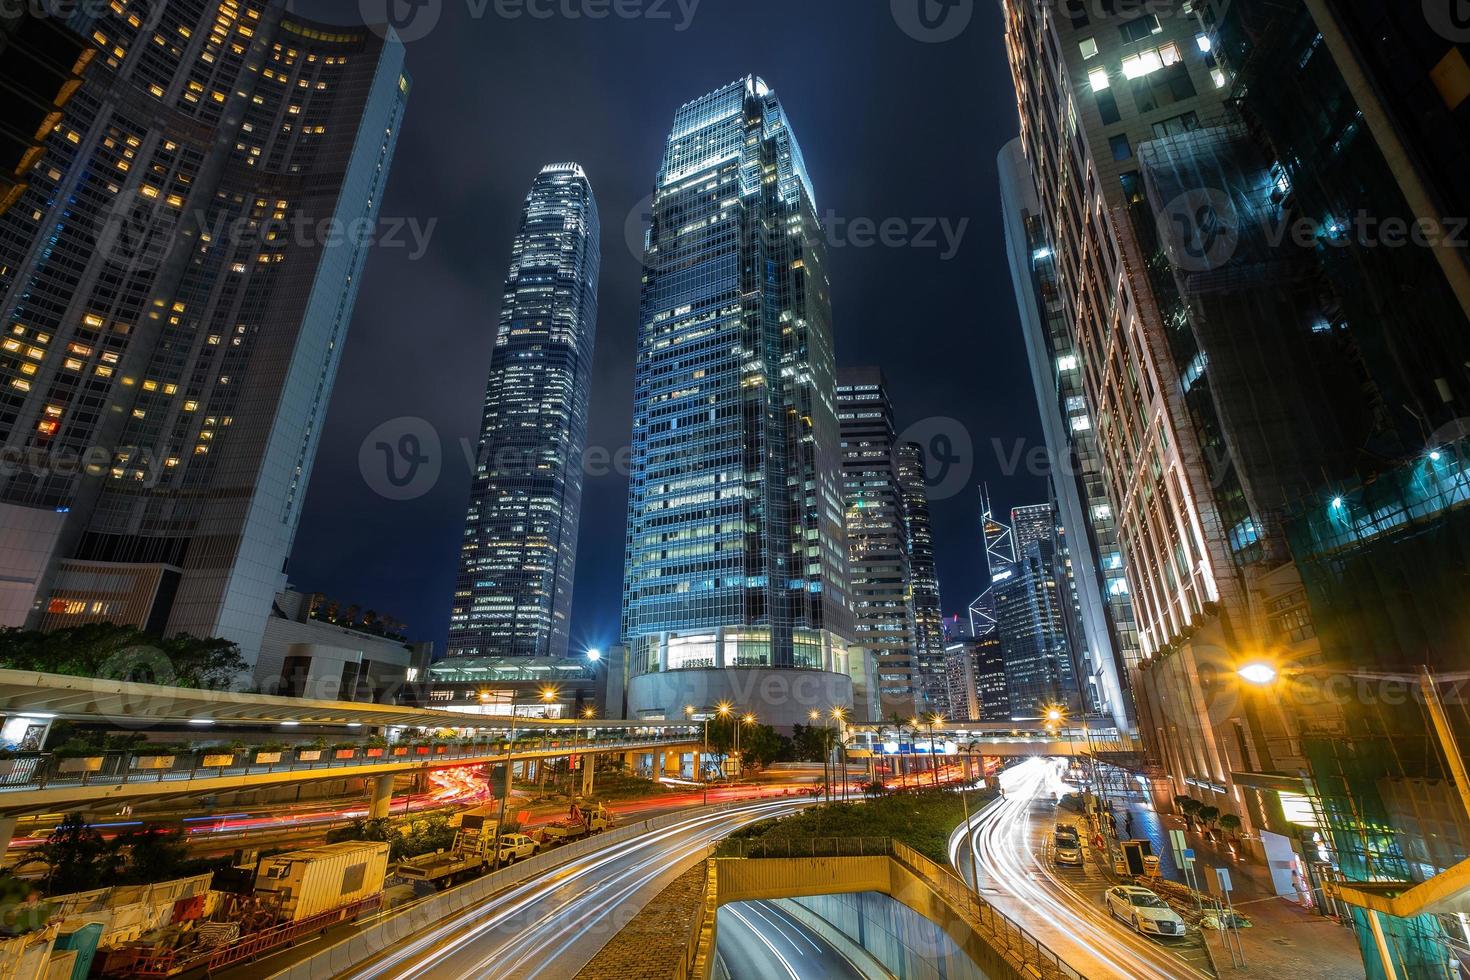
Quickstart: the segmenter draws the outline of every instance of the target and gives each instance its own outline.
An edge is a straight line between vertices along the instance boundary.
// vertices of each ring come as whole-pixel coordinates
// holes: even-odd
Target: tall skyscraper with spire
[[[629,713],[635,717],[679,717],[724,699],[755,712],[762,722],[784,726],[807,721],[809,710],[853,702],[847,648],[850,620],[830,292],[821,222],[810,177],[782,105],[766,83],[751,75],[679,108],[657,179],[646,243],[637,362],[625,579],[624,630],[630,653]]]
[[[591,185],[581,166],[571,162],[546,165],[532,183],[513,247],[486,396],[475,479],[467,514],[449,636],[451,656],[566,657],[580,510],[600,267],[599,216]]]

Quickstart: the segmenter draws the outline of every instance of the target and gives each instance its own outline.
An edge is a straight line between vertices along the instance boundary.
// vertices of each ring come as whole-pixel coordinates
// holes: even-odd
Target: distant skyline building
[[[997,581],[1009,576],[1017,556],[1011,527],[994,517],[987,487],[983,485],[980,489],[981,505],[981,529],[988,576],[986,589],[969,604],[968,613],[971,635],[977,637],[987,635],[996,629],[996,618],[994,586]]]
[[[919,709],[922,713],[945,715],[950,713],[945,667],[945,652],[942,605],[936,567],[926,472],[926,460],[922,446],[906,441],[897,447],[898,473],[903,496],[909,563],[909,603],[913,623],[916,687]]]
[[[849,650],[851,626],[830,291],[820,213],[797,140],[777,95],[760,79],[749,75],[679,108],[657,179],[646,243],[636,372],[623,625],[630,655],[629,714],[638,718],[675,718],[725,699],[750,710],[763,722],[785,727],[807,722],[809,710],[854,702]]]
[[[1022,554],[1030,543],[1037,540],[1054,541],[1057,529],[1057,517],[1055,507],[1050,503],[1015,506],[1011,511],[1011,528],[1017,554]]]
[[[375,228],[409,93],[403,46],[390,31],[313,23],[288,14],[284,0],[152,4],[147,19],[122,2],[64,22],[96,52],[79,88],[52,119],[19,194],[0,220],[0,435],[7,458],[27,461],[0,471],[0,625],[60,628],[100,622],[231,639],[255,662],[275,596],[287,588],[287,565],[370,244],[340,229]]]
[[[880,697],[879,718],[896,713],[906,717],[918,710],[919,686],[914,611],[910,603],[911,570],[905,490],[901,483],[893,410],[881,370],[874,367],[845,367],[838,369],[837,403],[841,442],[854,646],[863,650],[873,663]]]
[[[1068,614],[1066,597],[1055,573],[1055,551],[1053,541],[1033,537],[1018,556],[1009,574],[997,581],[994,591],[998,636],[1008,690],[1009,709],[1013,718],[1039,718],[1049,706],[1064,705],[1075,711],[1078,706],[1076,679],[1066,621]]]
[[[448,640],[450,657],[567,657],[583,480],[583,466],[596,327],[600,253],[600,221],[594,194],[583,168],[575,163],[553,163],[541,170],[527,195],[507,275],[485,399],[475,478],[465,523]]]

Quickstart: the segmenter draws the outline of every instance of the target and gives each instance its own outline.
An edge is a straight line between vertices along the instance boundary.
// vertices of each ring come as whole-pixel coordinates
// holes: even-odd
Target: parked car
[[[1075,841],[1080,840],[1080,835],[1078,829],[1074,824],[1062,821],[1058,821],[1055,826],[1055,839],[1060,840],[1065,837]]]
[[[1186,931],[1186,925],[1180,916],[1162,899],[1151,890],[1139,886],[1121,885],[1109,888],[1104,897],[1110,914],[1127,922],[1140,934],[1164,937],[1182,937]]]
[[[1074,835],[1065,835],[1057,832],[1053,844],[1053,860],[1058,865],[1077,867],[1082,867],[1084,860],[1080,840]]]

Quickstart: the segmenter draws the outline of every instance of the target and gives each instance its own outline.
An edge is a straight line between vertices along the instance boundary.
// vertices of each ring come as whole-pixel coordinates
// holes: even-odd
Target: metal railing
[[[1028,930],[981,898],[952,870],[938,864],[903,842],[887,837],[823,837],[815,838],[759,840],[727,840],[715,846],[713,856],[719,858],[776,859],[886,856],[897,862],[935,891],[949,907],[967,920],[996,950],[1038,976],[1082,980],[1086,978]]]
[[[699,744],[686,736],[664,738],[528,741],[513,746],[492,742],[405,747],[356,747],[350,750],[297,745],[276,753],[256,748],[233,752],[192,750],[182,753],[150,753],[146,746],[136,750],[101,752],[87,759],[63,758],[44,752],[0,760],[0,791],[165,782],[277,773],[329,771],[336,769],[414,765],[430,766],[461,761],[493,763],[509,755],[515,759],[575,755],[591,752],[656,749],[672,744]],[[137,763],[142,759],[172,759],[168,766],[144,768]],[[228,765],[203,765],[205,758],[229,759]]]
[[[886,837],[835,837],[759,839],[755,840],[727,839],[715,845],[712,857],[746,858],[750,859],[783,858],[881,857],[892,856],[891,838]]]
[[[1071,966],[1039,939],[1013,919],[1001,912],[967,886],[955,872],[934,862],[909,846],[895,840],[892,844],[892,857],[926,882],[954,909],[967,916],[971,922],[1000,943],[1001,949],[1020,961],[1023,967],[1034,967],[1041,976],[1054,976],[1076,980],[1087,980],[1083,974]]]

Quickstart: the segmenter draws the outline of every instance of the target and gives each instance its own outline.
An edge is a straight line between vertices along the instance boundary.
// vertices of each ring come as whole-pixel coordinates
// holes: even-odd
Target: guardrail
[[[895,840],[892,844],[891,856],[925,881],[953,908],[965,914],[985,931],[1002,941],[1004,950],[1019,959],[1023,967],[1035,967],[1042,976],[1051,971],[1070,980],[1086,980],[1083,974],[1070,966],[1056,953],[1017,922],[998,910],[968,887],[954,871],[939,865],[907,845]]]
[[[46,752],[0,760],[0,794],[7,790],[36,790],[48,788],[151,783],[278,773],[331,771],[336,769],[416,765],[431,766],[459,761],[492,763],[509,755],[514,758],[554,757],[604,751],[637,751],[675,744],[697,744],[697,740],[676,736],[670,738],[535,741],[509,747],[504,743],[480,743],[419,747],[395,753],[395,747],[340,749],[298,746],[275,753],[253,748],[231,753],[192,750],[187,753],[147,755],[147,749],[105,752],[89,758],[59,758]],[[227,764],[203,766],[206,759],[230,760]],[[138,764],[144,758],[155,762],[147,767]],[[167,759],[167,765],[155,764]]]
[[[887,837],[823,837],[817,838],[758,840],[726,840],[712,848],[712,856],[718,858],[772,859],[886,857],[895,861],[934,890],[947,905],[987,937],[995,949],[1039,977],[1060,977],[1069,980],[1087,980],[1084,976],[1016,921],[998,910],[968,887],[954,871],[938,864],[903,842]]]

